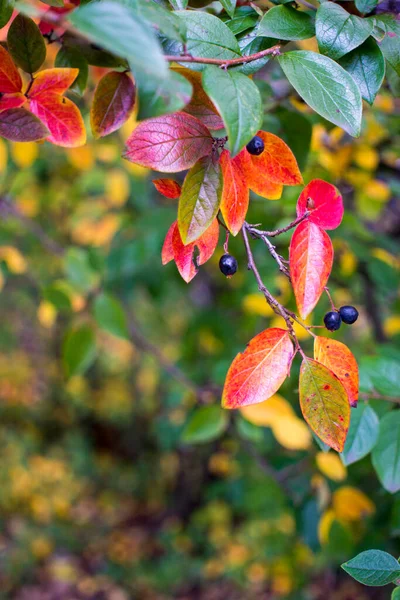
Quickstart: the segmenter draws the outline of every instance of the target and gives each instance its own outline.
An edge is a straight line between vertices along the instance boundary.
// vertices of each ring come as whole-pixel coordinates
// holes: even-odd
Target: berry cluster
[[[331,311],[327,313],[324,318],[324,323],[326,328],[330,331],[335,331],[339,329],[342,322],[349,325],[353,324],[357,319],[359,314],[356,308],[352,306],[347,305],[342,307],[337,311]]]

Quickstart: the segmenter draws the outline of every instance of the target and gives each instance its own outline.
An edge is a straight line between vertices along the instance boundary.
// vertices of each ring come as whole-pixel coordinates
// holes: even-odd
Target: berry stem
[[[227,254],[229,254],[229,251],[228,247],[230,234],[229,230],[226,230],[226,234],[225,241],[223,245],[224,252]]]
[[[337,310],[335,306],[331,295],[328,287],[326,286],[325,285],[324,289],[328,297],[333,311],[337,311]]]

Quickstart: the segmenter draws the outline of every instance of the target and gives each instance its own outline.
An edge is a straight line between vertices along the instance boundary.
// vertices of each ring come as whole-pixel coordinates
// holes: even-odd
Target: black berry
[[[220,259],[219,263],[219,267],[221,271],[225,276],[230,277],[236,273],[238,266],[237,261],[233,256],[228,254],[224,254]]]
[[[339,313],[342,320],[345,324],[353,324],[357,319],[359,315],[359,314],[356,308],[352,306],[348,305],[344,306],[339,309]]]
[[[257,136],[254,136],[251,141],[247,144],[246,148],[249,153],[253,155],[260,155],[264,150],[264,142],[261,137]]]
[[[330,331],[335,331],[339,329],[341,325],[341,317],[339,313],[335,311],[332,311],[325,314],[324,321],[325,327]]]

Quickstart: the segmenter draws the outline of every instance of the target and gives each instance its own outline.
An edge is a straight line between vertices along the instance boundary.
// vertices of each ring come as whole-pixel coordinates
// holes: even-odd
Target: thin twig
[[[262,236],[272,237],[276,237],[282,234],[295,227],[303,221],[308,218],[310,212],[306,211],[303,215],[297,218],[286,226],[272,231],[260,230],[254,225],[248,224],[247,230],[254,236],[259,238]]]
[[[364,400],[381,400],[390,402],[398,404],[400,404],[400,397],[393,397],[385,395],[382,395],[378,393],[374,392],[367,392],[365,393],[361,392],[358,396]]]
[[[303,5],[306,8],[310,10],[317,11],[317,7],[316,7],[312,4],[306,0],[296,0],[296,3],[299,4]]]
[[[208,64],[220,66],[222,68],[227,68],[233,66],[251,62],[258,60],[266,56],[271,55],[272,57],[279,56],[280,52],[280,44],[250,55],[228,60],[224,59],[201,57],[193,56],[189,54],[177,55],[164,55],[165,60],[168,62],[184,62],[191,63]]]

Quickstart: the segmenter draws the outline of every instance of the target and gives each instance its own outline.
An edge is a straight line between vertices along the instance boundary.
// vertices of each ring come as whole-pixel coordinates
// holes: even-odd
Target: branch
[[[365,400],[379,400],[386,401],[398,404],[400,404],[400,397],[394,397],[378,394],[380,393],[372,392],[367,392],[365,393],[361,393],[359,394],[360,398],[364,399]]]
[[[272,231],[260,230],[255,226],[247,224],[247,228],[249,232],[255,237],[261,238],[263,236],[276,237],[282,234],[295,227],[309,216],[310,212],[306,211],[302,216],[297,218],[286,226]]]
[[[196,57],[189,54],[177,55],[164,55],[165,60],[168,62],[180,62],[195,63],[216,65],[225,69],[229,67],[255,61],[269,55],[275,57],[280,55],[280,44],[250,55],[228,60],[224,59]]]

